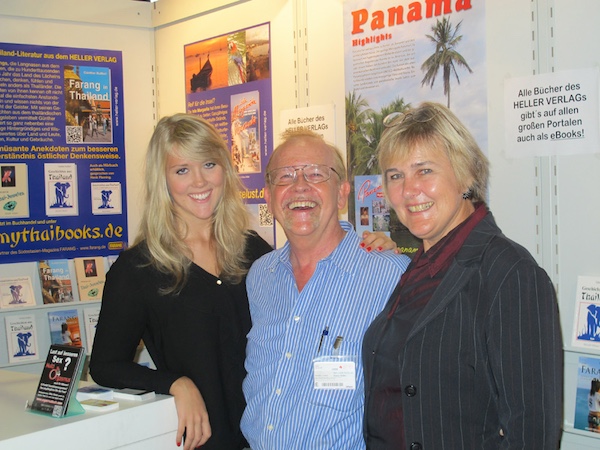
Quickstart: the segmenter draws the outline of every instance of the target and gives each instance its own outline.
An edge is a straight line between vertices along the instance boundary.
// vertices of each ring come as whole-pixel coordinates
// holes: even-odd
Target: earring
[[[471,198],[472,196],[472,192],[471,188],[468,188],[467,191],[462,194],[462,198],[465,200],[467,200]]]

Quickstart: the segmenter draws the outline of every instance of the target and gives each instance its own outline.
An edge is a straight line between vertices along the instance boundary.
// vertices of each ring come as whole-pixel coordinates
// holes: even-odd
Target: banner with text
[[[103,256],[116,253],[126,247],[127,229],[123,109],[123,80],[121,52],[85,49],[0,43],[0,173],[2,177],[0,188],[0,263],[8,263],[98,255]]]

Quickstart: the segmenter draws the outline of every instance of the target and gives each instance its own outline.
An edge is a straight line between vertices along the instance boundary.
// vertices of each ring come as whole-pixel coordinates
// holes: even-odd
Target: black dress
[[[96,332],[90,366],[91,375],[95,382],[101,385],[118,388],[126,387],[150,389],[162,394],[168,394],[171,384],[181,376],[187,376],[196,384],[205,401],[213,435],[201,449],[238,450],[247,445],[238,425],[245,406],[241,383],[245,375],[244,365],[246,337],[251,325],[244,279],[239,285],[228,284],[193,264],[188,281],[179,295],[158,296],[159,287],[167,282],[164,275],[144,264],[147,260],[145,244],[141,244],[122,253],[107,274],[100,315]],[[273,249],[263,239],[253,233],[249,236],[247,244],[247,259],[251,262]],[[153,370],[132,362],[141,338],[158,370]]]

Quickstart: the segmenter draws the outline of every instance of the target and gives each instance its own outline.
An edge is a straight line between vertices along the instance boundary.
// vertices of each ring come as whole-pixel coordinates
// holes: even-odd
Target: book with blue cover
[[[596,433],[600,433],[600,358],[595,357],[581,356],[578,364],[577,383],[575,399],[575,407],[574,428],[588,431]]]
[[[51,344],[56,344],[77,347],[82,347],[81,330],[79,319],[78,310],[76,309],[70,309],[68,310],[54,310],[48,312],[48,317],[51,340]]]

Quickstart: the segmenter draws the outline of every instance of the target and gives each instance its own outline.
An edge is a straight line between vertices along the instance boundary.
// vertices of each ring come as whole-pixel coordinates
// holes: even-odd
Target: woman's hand
[[[382,232],[374,232],[364,231],[362,235],[363,241],[360,243],[360,247],[363,248],[368,252],[375,250],[382,251],[389,250],[393,250],[397,254],[401,253],[395,242],[389,237]]]
[[[178,417],[178,427],[176,437],[177,446],[181,446],[182,441],[185,433],[184,450],[192,450],[206,443],[211,435],[211,429],[207,410],[201,394],[192,380],[184,376],[175,381],[171,386],[169,393],[174,396],[175,403]]]

